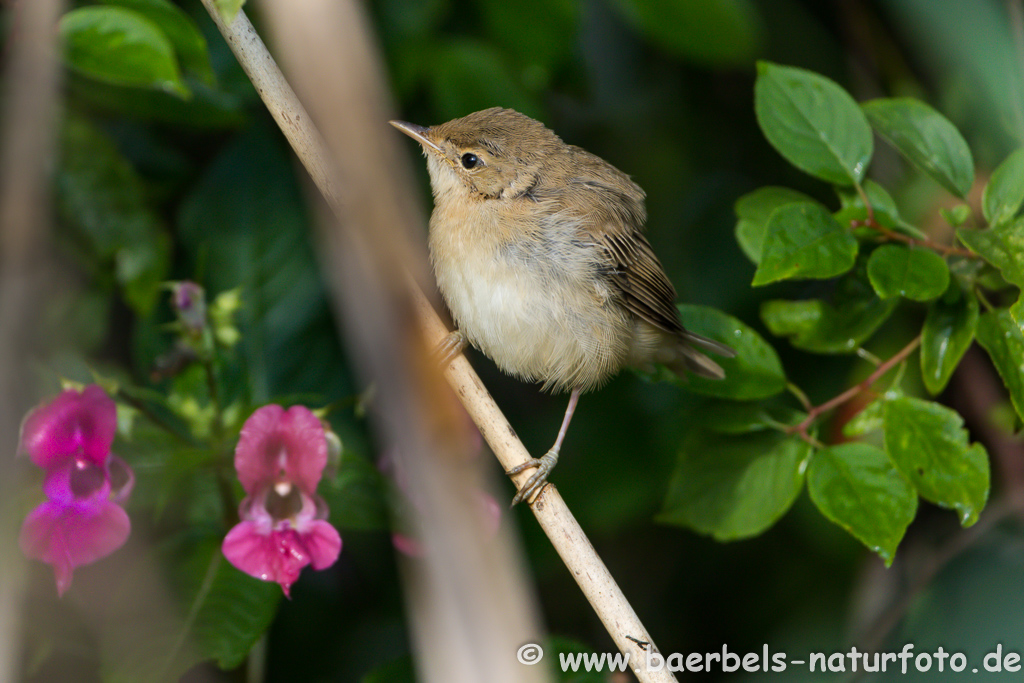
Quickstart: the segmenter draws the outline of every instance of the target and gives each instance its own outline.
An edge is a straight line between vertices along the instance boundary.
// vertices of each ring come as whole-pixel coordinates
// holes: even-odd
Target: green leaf
[[[1018,220],[1010,223],[1004,223],[986,230],[975,230],[961,229],[957,230],[957,236],[968,247],[998,269],[1006,280],[1020,288],[1024,288],[1024,220]]]
[[[60,32],[65,48],[65,58],[69,66],[79,72],[97,80],[120,85],[160,89],[184,98],[191,94],[182,82],[172,43],[160,27],[138,12],[118,7],[89,6],[73,10],[64,15],[59,24]]]
[[[1024,200],[1024,147],[1009,155],[993,172],[983,192],[982,199],[982,211],[986,220],[993,226],[1009,221],[1016,215]]]
[[[751,328],[736,318],[709,307],[681,304],[678,308],[683,325],[688,330],[726,344],[735,350],[737,355],[733,358],[714,357],[715,362],[721,366],[726,374],[725,379],[715,380],[694,376],[675,380],[682,382],[689,390],[703,395],[741,400],[765,398],[779,393],[785,389],[785,375],[778,356],[773,347]]]
[[[1008,390],[1013,404],[1019,416],[1024,420],[1024,331],[1007,310],[1003,309],[981,315],[977,325],[976,337],[980,345],[986,350]]]
[[[309,225],[290,151],[273,124],[256,116],[249,127],[231,138],[206,165],[203,173],[180,204],[176,233],[184,258],[179,272],[203,274],[200,282],[209,294],[241,288],[246,304],[233,315],[242,336],[235,349],[244,370],[224,392],[229,397],[233,389],[255,405],[270,402],[273,396],[303,393],[321,396],[325,402],[356,394],[366,387],[355,386],[346,366],[309,235]],[[349,417],[331,422],[346,445],[365,442],[364,430],[344,423]]]
[[[1024,293],[1022,293],[1016,302],[1009,307],[1008,310],[1014,322],[1024,331]]]
[[[191,17],[178,7],[167,0],[103,0],[104,4],[117,6],[132,10],[146,17],[163,31],[173,46],[182,69],[193,74],[203,82],[211,86],[214,82],[214,76],[210,62],[206,40]]]
[[[889,389],[884,396],[871,402],[853,416],[843,425],[842,432],[844,436],[852,439],[870,433],[884,429],[884,418],[883,414],[885,401],[902,395],[898,389]]]
[[[378,469],[366,459],[346,449],[342,454],[341,461],[335,476],[327,473],[318,490],[328,506],[330,512],[329,521],[338,528],[344,530],[376,531],[390,529],[390,518],[386,503],[385,484]]]
[[[269,628],[283,593],[277,583],[261,581],[241,572],[225,560],[221,552],[221,540],[218,536],[194,546],[194,539],[180,549],[188,559],[182,569],[184,594],[190,597],[190,615],[195,614],[190,627],[196,642],[204,656],[215,660],[222,669],[234,669],[244,662],[255,643]]]
[[[793,409],[778,407],[774,402],[719,400],[712,399],[703,403],[697,410],[702,428],[721,434],[742,434],[765,430],[783,424],[796,424],[800,419]]]
[[[848,230],[842,225],[821,205],[814,203],[791,203],[776,209],[770,216],[763,244],[760,262],[751,285],[758,286],[786,279],[799,278],[812,278],[823,279],[842,274],[852,268],[855,262],[859,243]]]
[[[226,25],[230,26],[245,3],[245,0],[213,0],[215,6],[222,20]]]
[[[965,204],[960,204],[950,208],[941,208],[940,213],[949,225],[955,227],[960,227],[971,217],[971,209],[969,205]]]
[[[942,257],[928,249],[890,244],[875,248],[868,261],[867,270],[870,281],[876,292],[883,299],[900,296],[917,301],[927,301],[939,297],[948,287],[950,278],[948,265]]]
[[[158,122],[195,130],[237,128],[245,122],[244,98],[221,90],[215,90],[197,80],[189,81],[192,97],[186,101],[177,96],[161,90],[143,89],[100,82],[72,72],[67,81],[67,86],[72,99],[88,107],[90,111],[117,117],[126,116],[142,122]]]
[[[952,279],[945,293],[930,305],[923,325],[920,360],[923,381],[930,394],[936,395],[944,389],[956,367],[973,340],[979,317],[979,306],[977,298],[956,278]]]
[[[628,21],[639,29],[655,44],[673,53],[701,64],[714,67],[747,65],[758,50],[760,39],[760,19],[756,5],[748,0],[688,0],[682,3],[671,0],[617,0],[615,4],[621,9]]]
[[[719,540],[734,540],[757,535],[775,523],[790,507],[799,493],[803,478],[803,471],[811,450],[810,444],[795,436],[788,436],[778,431],[764,431],[735,436],[715,434],[697,429],[684,443],[677,466],[671,479],[662,512],[656,517],[660,522],[688,527]]]
[[[141,681],[163,682],[177,681],[198,662],[212,658],[223,669],[234,669],[245,660],[256,641],[268,630],[283,593],[277,584],[259,581],[237,570],[226,561],[221,553],[222,529],[214,526],[197,525],[163,545],[157,554],[158,565],[152,555],[139,553],[119,560],[128,566],[112,568],[119,580],[105,582],[104,616],[109,620],[101,631],[102,681],[131,683]],[[169,573],[176,605],[168,604],[167,586],[158,579],[161,568]]]
[[[735,210],[738,220],[735,229],[735,235],[740,247],[751,261],[756,264],[760,262],[763,244],[769,220],[775,209],[788,204],[803,202],[811,203],[815,200],[802,193],[783,187],[768,186],[760,188],[741,197],[735,204]]]
[[[969,446],[967,432],[962,427],[963,421],[958,413],[935,402],[909,397],[902,397],[886,402],[884,410],[885,429],[884,438],[886,450],[893,462],[915,487],[923,498],[943,507],[956,510],[963,526],[971,526],[975,523],[988,498],[989,488],[989,466],[987,454],[983,446],[976,443]]]
[[[974,174],[974,164],[969,148],[957,129],[943,116],[931,107],[918,100],[907,98],[883,98],[864,103],[862,107],[873,128],[911,162],[951,192],[965,199],[973,184]]]
[[[104,278],[114,271],[117,283],[123,288],[125,299],[137,313],[146,315],[156,303],[170,267],[170,240],[154,211],[148,206],[142,181],[114,144],[105,135],[83,119],[69,117],[62,129],[60,163],[56,176],[56,199],[62,223],[74,231],[76,243],[83,247],[82,263],[97,270],[97,278]]]
[[[790,337],[790,342],[797,348],[816,353],[853,353],[872,335],[891,314],[897,305],[898,299],[881,300],[861,277],[851,274],[841,279],[829,301],[818,299],[793,301],[783,300],[770,300],[761,305],[761,317],[772,334]]]
[[[863,182],[862,188],[872,209],[872,215],[879,224],[889,228],[904,231],[908,226],[902,222],[896,203],[886,189],[869,178]],[[835,191],[841,203],[841,209],[834,214],[835,219],[846,226],[854,221],[865,221],[869,214],[863,197],[855,187],[849,187],[835,186]],[[860,228],[873,236],[878,233],[870,228]],[[915,236],[924,237],[923,233],[917,230]]]
[[[814,454],[809,465],[807,475],[808,490],[811,499],[824,516],[850,533],[871,550],[879,554],[887,566],[891,566],[897,548],[917,510],[917,492],[894,467],[884,451],[865,443],[848,443],[823,449]]]
[[[872,154],[873,145],[870,127],[863,113],[849,94],[834,82],[822,76],[799,68],[785,67],[766,62],[758,62],[758,74],[755,86],[755,109],[759,125],[771,145],[793,165],[814,176],[836,185],[853,185],[862,180]]]

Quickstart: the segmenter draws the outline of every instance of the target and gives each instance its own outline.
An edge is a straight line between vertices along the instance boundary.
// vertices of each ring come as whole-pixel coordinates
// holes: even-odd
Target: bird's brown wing
[[[675,305],[676,293],[646,238],[638,230],[628,234],[621,231],[605,231],[598,236],[597,242],[608,256],[610,281],[621,294],[624,305],[635,315],[657,327],[671,333],[682,333],[683,329]]]
[[[656,327],[671,333],[684,332],[675,305],[676,292],[642,232],[646,214],[643,190],[626,175],[603,160],[576,147],[575,176],[568,181],[573,190],[588,195],[585,204],[592,213],[585,217],[585,240],[595,242],[606,255],[602,270],[628,310]]]
[[[624,174],[597,157],[582,152],[578,158],[577,174],[568,181],[573,191],[589,193],[589,201],[582,203],[589,207],[579,238],[583,242],[596,245],[605,257],[599,272],[620,296],[620,300],[627,310],[655,327],[678,337],[677,359],[668,363],[669,367],[681,375],[690,372],[704,377],[721,379],[724,375],[722,368],[700,351],[709,352],[728,357],[735,357],[735,351],[725,344],[687,331],[682,325],[675,304],[676,292],[641,230],[646,217],[643,191]]]

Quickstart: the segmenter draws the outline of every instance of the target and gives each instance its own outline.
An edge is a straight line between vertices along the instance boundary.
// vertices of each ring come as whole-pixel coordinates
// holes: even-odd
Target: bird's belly
[[[621,367],[627,354],[629,328],[617,306],[607,304],[606,296],[596,284],[556,278],[548,273],[497,257],[493,253],[484,258],[438,258],[435,252],[435,269],[440,289],[460,330],[472,344],[490,358],[503,370],[524,379],[544,382],[546,388],[561,390],[576,388],[586,390],[596,387]]]

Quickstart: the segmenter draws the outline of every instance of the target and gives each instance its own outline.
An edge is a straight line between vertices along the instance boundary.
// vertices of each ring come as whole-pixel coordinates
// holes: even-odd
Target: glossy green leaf
[[[1021,326],[1014,320],[1009,311],[1004,309],[986,313],[979,318],[976,331],[976,337],[980,345],[986,350],[1008,390],[1013,404],[1019,416],[1024,420],[1024,333]]]
[[[223,22],[230,26],[245,3],[245,0],[213,0],[215,7],[220,15]]]
[[[939,297],[948,287],[950,277],[948,265],[942,257],[928,249],[891,244],[887,244],[877,248],[872,252],[867,265],[869,279],[877,294],[884,299],[900,296],[917,301],[927,301]]]
[[[811,450],[810,444],[795,436],[788,436],[778,431],[764,431],[741,435],[723,435],[697,430],[684,442],[677,466],[672,476],[663,509],[656,519],[661,522],[688,527],[721,540],[734,540],[757,535],[775,523],[789,508],[799,493],[803,480],[803,471]]]
[[[159,26],[138,12],[120,7],[90,6],[72,10],[62,17],[59,27],[65,50],[65,58],[70,67],[81,73],[97,80],[120,85],[160,89],[184,97],[189,96],[189,91],[183,84],[171,42]]]
[[[986,230],[975,230],[961,229],[957,230],[957,237],[974,252],[980,255],[988,262],[999,269],[1006,281],[1024,289],[1024,219],[1008,223],[1004,223]]]
[[[930,304],[923,326],[920,357],[921,361],[922,378],[927,389],[934,395],[942,391],[973,340],[979,317],[979,306],[977,298],[954,276],[942,297]]]
[[[738,319],[709,307],[680,304],[678,308],[684,327],[688,330],[726,344],[736,351],[734,359],[711,355],[727,374],[724,380],[714,380],[690,375],[682,381],[690,391],[708,396],[744,400],[764,398],[780,393],[785,387],[785,375],[778,356],[773,347],[758,333]]]
[[[189,72],[208,85],[213,85],[214,76],[210,62],[206,40],[191,17],[178,7],[167,0],[103,0],[104,4],[117,6],[132,10],[144,16],[160,28],[171,42],[181,67],[184,71]]]
[[[792,344],[797,348],[817,353],[853,353],[873,334],[892,313],[899,299],[881,300],[861,276],[851,274],[841,280],[832,296],[827,300],[818,299],[793,301],[785,300],[770,300],[761,305],[761,317],[772,334],[789,337]]]
[[[792,164],[815,177],[837,185],[852,185],[862,180],[872,154],[873,144],[870,127],[863,113],[849,94],[833,81],[812,72],[797,68],[780,66],[767,62],[759,62],[755,93],[755,109],[759,125],[769,142]]]
[[[748,64],[757,52],[760,40],[760,20],[756,4],[747,0],[688,0],[682,3],[671,0],[618,0],[614,4],[620,8],[628,21],[644,33],[652,42],[673,53],[701,64],[720,67]]]
[[[962,525],[966,527],[975,523],[988,498],[989,488],[989,466],[987,453],[981,444],[968,444],[968,433],[962,427],[963,421],[958,413],[936,402],[908,397],[901,397],[885,403],[884,412],[885,430],[884,434],[885,448],[893,462],[914,486],[923,498],[943,507],[956,510]]]
[[[986,220],[993,226],[1009,221],[1016,215],[1024,201],[1024,147],[1009,155],[993,172],[982,194],[982,211]]]
[[[782,425],[796,424],[803,416],[792,409],[778,405],[776,401],[755,401],[709,400],[696,409],[701,428],[722,434],[742,434],[764,430]]]
[[[825,208],[815,203],[791,203],[776,209],[770,216],[763,244],[760,262],[751,285],[758,286],[786,279],[801,278],[812,278],[823,279],[842,274],[852,268],[855,262],[858,249],[858,242],[846,227],[837,222]]]
[[[885,415],[886,401],[903,395],[903,391],[899,388],[898,379],[882,396],[871,401],[858,413],[851,418],[843,427],[843,436],[854,438],[875,432],[885,427]]]
[[[156,303],[170,267],[170,245],[168,236],[155,213],[148,205],[141,179],[109,138],[83,119],[70,118],[62,129],[60,164],[56,173],[57,204],[62,223],[74,231],[78,243],[84,245],[89,257],[88,264],[99,269],[97,275],[101,280],[113,272],[126,300],[137,313],[147,314]]]
[[[697,409],[701,427],[720,434],[742,434],[764,430],[770,428],[772,419],[766,407],[760,402],[744,401],[712,400],[704,403]]]
[[[182,569],[183,586],[190,612],[195,614],[190,626],[196,643],[204,656],[215,660],[222,669],[234,669],[243,663],[256,642],[269,628],[283,593],[277,583],[261,581],[241,572],[224,559],[221,550],[221,538],[218,536],[205,543],[194,545],[190,543],[180,550],[188,558]]]
[[[735,211],[738,219],[735,229],[735,235],[739,245],[749,259],[756,264],[760,262],[763,244],[771,214],[778,208],[787,204],[805,202],[810,203],[815,201],[802,193],[782,187],[766,186],[744,195],[735,203]]]
[[[807,473],[808,490],[811,499],[824,516],[850,533],[883,559],[887,567],[892,564],[896,550],[917,510],[917,492],[900,473],[881,449],[864,443],[848,443],[823,449],[815,453],[810,462]]]
[[[1017,301],[1008,308],[1008,310],[1014,322],[1024,331],[1024,292],[1022,292]]]
[[[876,222],[891,229],[896,229],[902,232],[908,227],[900,218],[898,208],[894,200],[886,189],[871,179],[863,181],[862,188],[871,208],[871,214]],[[848,225],[854,221],[862,222],[868,218],[868,211],[863,196],[855,187],[847,186],[835,186],[835,191],[841,203],[841,209],[834,214],[835,219],[844,225]],[[865,228],[861,230],[871,230],[866,234],[877,235],[876,231]],[[924,236],[919,232],[916,236]]]
[[[966,223],[971,215],[971,209],[969,205],[965,204],[960,204],[950,208],[941,208],[940,213],[945,221],[953,227],[959,227]]]
[[[883,98],[864,103],[862,107],[873,128],[911,162],[951,192],[965,198],[974,182],[974,164],[969,148],[960,133],[946,118],[924,102],[909,98]]]

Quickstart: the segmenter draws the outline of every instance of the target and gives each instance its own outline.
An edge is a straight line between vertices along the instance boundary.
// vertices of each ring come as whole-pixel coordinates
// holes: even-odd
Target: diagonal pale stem
[[[641,683],[666,683],[677,680],[670,671],[646,671],[647,648],[657,651],[649,634],[554,486],[548,486],[530,507],[537,520],[620,650],[629,655],[630,666]],[[332,208],[339,207],[340,195],[330,170],[329,156],[321,136],[246,17],[241,11],[229,27],[222,22],[212,0],[202,1],[299,158]],[[464,356],[460,356],[445,371],[446,378],[506,471],[532,458]],[[433,347],[445,339],[449,332],[417,285],[409,278],[411,293],[427,345]],[[516,484],[520,485],[529,475],[523,472]]]

